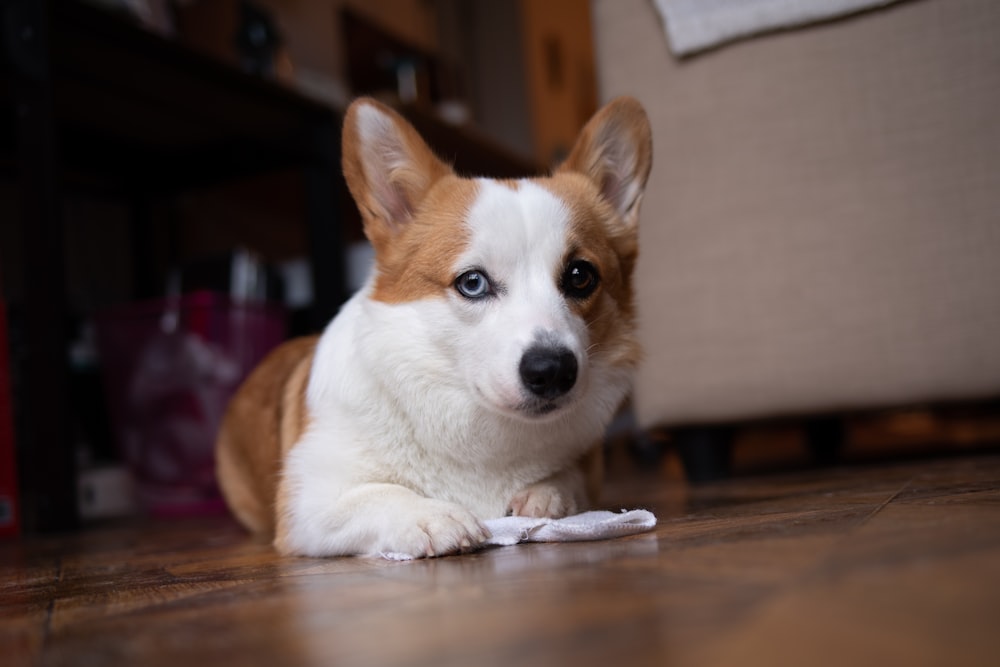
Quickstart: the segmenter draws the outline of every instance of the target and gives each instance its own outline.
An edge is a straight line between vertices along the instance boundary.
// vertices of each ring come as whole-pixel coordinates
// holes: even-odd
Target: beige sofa
[[[628,93],[641,99],[650,114],[654,135],[654,166],[642,213],[641,256],[637,279],[645,363],[636,381],[635,408],[640,427],[697,426],[794,415],[813,415],[1000,396],[1000,3],[993,0],[912,0],[843,19],[750,38],[682,59],[672,55],[652,0],[592,0],[598,75],[602,99]]]

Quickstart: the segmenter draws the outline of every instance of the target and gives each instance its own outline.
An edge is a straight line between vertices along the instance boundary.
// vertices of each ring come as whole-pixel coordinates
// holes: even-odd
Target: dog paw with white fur
[[[415,506],[400,511],[386,528],[392,534],[383,534],[378,553],[403,554],[418,558],[440,556],[468,551],[479,547],[490,536],[489,532],[473,514],[456,504],[430,499],[424,499]]]
[[[572,494],[549,482],[540,482],[529,486],[514,495],[509,504],[508,513],[512,515],[539,518],[560,518],[576,513],[578,508],[577,503]]]

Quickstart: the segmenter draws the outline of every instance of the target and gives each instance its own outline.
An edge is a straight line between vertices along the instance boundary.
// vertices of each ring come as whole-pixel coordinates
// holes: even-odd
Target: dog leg
[[[560,518],[577,513],[588,505],[583,473],[578,466],[572,466],[567,469],[526,487],[514,495],[508,506],[508,514],[518,516],[535,517]]]
[[[301,494],[290,502],[279,522],[275,545],[281,553],[314,556],[352,555],[375,555],[385,553],[407,554],[416,557],[430,557],[462,552],[477,547],[491,534],[472,513],[457,504],[425,497],[403,486],[371,483],[349,488],[325,506],[314,503],[318,494]]]

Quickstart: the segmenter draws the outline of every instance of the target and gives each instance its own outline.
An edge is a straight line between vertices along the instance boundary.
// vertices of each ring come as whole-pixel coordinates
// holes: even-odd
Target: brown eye
[[[596,267],[584,260],[574,260],[568,264],[562,277],[561,289],[567,297],[575,299],[585,299],[593,293],[599,284],[599,277]]]

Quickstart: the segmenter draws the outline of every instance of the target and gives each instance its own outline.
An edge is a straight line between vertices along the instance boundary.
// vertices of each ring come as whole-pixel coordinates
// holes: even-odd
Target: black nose
[[[578,367],[577,359],[571,351],[562,347],[546,347],[536,346],[528,349],[522,357],[519,367],[520,376],[525,387],[533,394],[541,398],[552,399],[567,393],[576,382]]]

